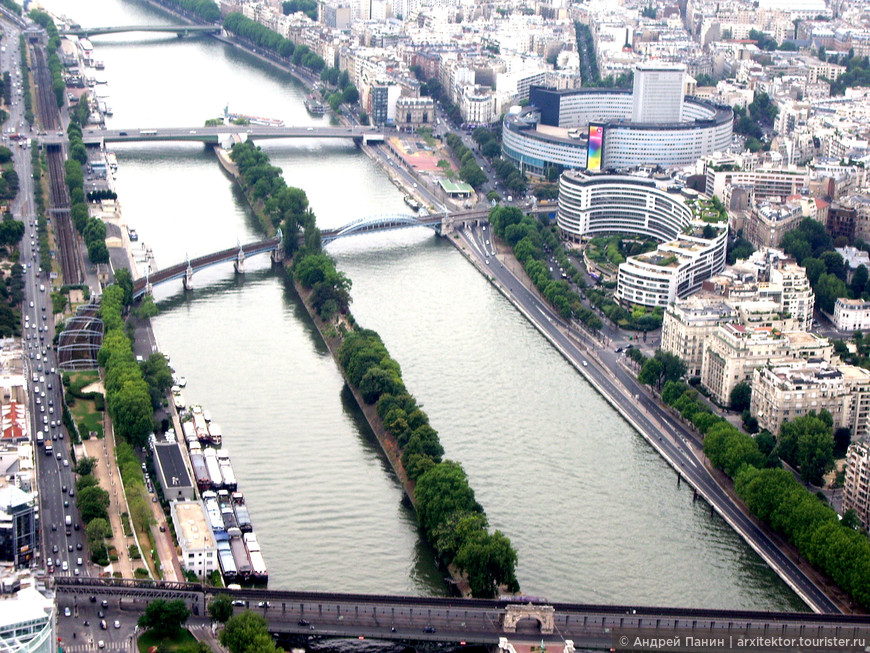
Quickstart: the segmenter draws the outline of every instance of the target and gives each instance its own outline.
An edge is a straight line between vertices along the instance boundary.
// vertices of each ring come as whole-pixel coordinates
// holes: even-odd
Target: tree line
[[[35,123],[32,108],[32,96],[29,78],[29,68],[27,62],[27,50],[26,39],[22,33],[19,37],[19,46],[21,77],[21,82],[23,90],[23,95],[25,111],[25,121],[31,124]]]
[[[501,146],[497,135],[489,129],[484,127],[477,127],[471,136],[479,147],[481,154],[490,160],[497,175],[507,189],[518,195],[525,193],[528,186],[526,178],[514,164],[501,156]],[[558,167],[551,168],[558,175]]]
[[[853,511],[848,511],[842,520],[823,498],[812,493],[796,480],[793,473],[781,468],[780,456],[801,465],[803,480],[815,480],[827,466],[826,457],[833,445],[830,415],[811,413],[783,424],[778,445],[770,433],[763,432],[755,438],[739,430],[723,418],[716,415],[698,398],[698,393],[676,377],[680,367],[676,365],[663,372],[657,383],[662,383],[661,399],[703,434],[703,449],[710,462],[733,478],[735,491],[755,516],[788,539],[803,557],[831,578],[865,609],[870,608],[870,540],[858,530],[859,522]],[[651,376],[642,382],[653,381]]]
[[[462,121],[462,116],[460,108],[452,101],[449,92],[445,91],[441,83],[437,78],[427,79],[422,67],[416,64],[408,67],[411,71],[420,82],[422,82],[420,90],[421,95],[434,98],[441,106],[447,116],[454,123],[459,125]]]
[[[326,324],[333,324],[339,315],[345,315],[351,331],[343,322],[339,330],[342,340],[337,356],[348,383],[358,390],[367,404],[374,405],[388,432],[398,443],[402,468],[414,485],[413,493],[419,522],[444,563],[453,565],[466,574],[474,596],[494,596],[500,585],[513,591],[519,588],[515,575],[516,553],[507,537],[499,531],[489,534],[485,513],[477,502],[460,464],[441,460],[444,452],[436,431],[429,424],[429,419],[405,387],[399,364],[391,358],[377,332],[358,328],[349,310],[351,281],[336,268],[332,259],[323,252],[316,220],[303,190],[286,186],[279,168],[270,165],[267,155],[249,143],[234,145],[231,156],[239,167],[242,185],[252,202],[265,206],[275,199],[269,214],[274,224],[284,224],[288,253],[295,255],[287,277],[311,292],[311,301],[315,312]],[[300,228],[304,233],[304,245],[298,250]]]
[[[454,133],[448,133],[445,140],[453,155],[460,162],[460,168],[459,172],[460,178],[476,189],[480,188],[487,180],[486,175],[477,163],[473,153],[462,141],[461,137]]]
[[[220,21],[221,14],[218,5],[212,0],[160,0],[160,2],[183,12],[197,17],[209,23],[216,23]]]
[[[223,27],[227,32],[231,33],[255,46],[271,53],[288,63],[307,68],[317,75],[326,67],[326,62],[306,45],[295,46],[293,42],[261,24],[246,17],[238,12],[231,12],[224,18]]]
[[[82,236],[87,247],[88,255],[93,264],[108,263],[109,255],[107,247],[105,243],[106,231],[105,223],[99,218],[89,216],[88,206],[84,191],[84,177],[83,166],[87,164],[88,156],[82,137],[81,127],[71,120],[67,130],[70,144],[70,158],[64,163],[65,179],[70,195],[71,208],[70,213],[71,219],[76,229]]]
[[[847,285],[848,269],[841,255],[835,251],[833,241],[821,222],[806,217],[795,229],[785,234],[782,240],[782,249],[794,258],[805,270],[816,297],[816,303],[824,311],[832,315],[836,299],[840,297],[861,297],[865,292],[870,293],[866,268],[855,272],[851,285]]]

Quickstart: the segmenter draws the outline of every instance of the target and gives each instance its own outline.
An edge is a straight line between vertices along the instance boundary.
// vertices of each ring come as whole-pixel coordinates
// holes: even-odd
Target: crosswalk
[[[98,646],[98,639],[91,642],[79,642],[75,639],[73,644],[66,643],[61,645],[61,649],[66,653],[90,653],[96,651],[103,651],[107,653],[115,653],[119,652],[126,653],[134,653],[134,649],[128,637],[127,639],[115,642],[114,641],[104,640],[105,646],[102,650]]]

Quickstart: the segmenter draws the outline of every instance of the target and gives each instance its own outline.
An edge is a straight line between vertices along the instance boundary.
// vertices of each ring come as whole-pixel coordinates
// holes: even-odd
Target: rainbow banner
[[[604,129],[603,125],[589,124],[589,132],[587,158],[586,170],[600,170],[602,162],[603,142],[603,135]]]

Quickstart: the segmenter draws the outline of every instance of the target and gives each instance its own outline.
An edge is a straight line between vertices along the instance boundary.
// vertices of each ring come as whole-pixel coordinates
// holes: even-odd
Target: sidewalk
[[[82,444],[88,457],[92,457],[97,461],[92,473],[97,479],[100,487],[108,492],[110,500],[109,516],[113,537],[107,541],[108,547],[114,547],[118,552],[119,560],[111,563],[111,570],[120,572],[124,578],[134,578],[133,568],[128,555],[129,546],[134,540],[125,536],[120,514],[126,511],[126,504],[123,500],[123,493],[119,494],[117,483],[121,480],[117,477],[112,438],[107,436],[101,440],[97,439],[82,440]]]

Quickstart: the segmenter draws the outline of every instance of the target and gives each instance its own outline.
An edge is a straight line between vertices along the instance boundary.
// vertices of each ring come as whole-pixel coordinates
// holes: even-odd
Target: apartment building
[[[848,449],[845,480],[843,494],[843,508],[844,512],[850,509],[854,509],[866,529],[870,523],[870,444],[863,440],[852,443]]]
[[[218,560],[217,545],[206,516],[203,504],[199,501],[172,501],[171,506],[171,516],[181,551],[180,562],[185,569],[194,571],[199,577],[205,577],[213,571],[218,570]]]
[[[826,361],[810,360],[767,365],[754,369],[752,384],[751,412],[758,419],[760,427],[776,434],[785,420],[793,420],[814,411],[826,410],[832,415],[834,428],[846,427],[851,430],[853,438],[858,439],[868,434],[867,418],[870,407],[870,371],[849,365],[835,366]]]
[[[737,321],[738,314],[736,309],[722,299],[704,299],[697,297],[692,297],[670,304],[666,309],[663,316],[661,342],[661,349],[677,356],[685,362],[688,376],[697,376],[701,374],[704,346],[708,337],[712,335],[720,325]]]
[[[739,324],[726,324],[719,327],[707,340],[703,351],[701,382],[710,392],[714,400],[721,405],[729,405],[731,392],[738,383],[744,382],[751,383],[754,370],[759,367],[792,359],[816,359],[831,360],[834,348],[827,339],[817,335],[803,332],[781,332],[769,327],[756,327]]]

